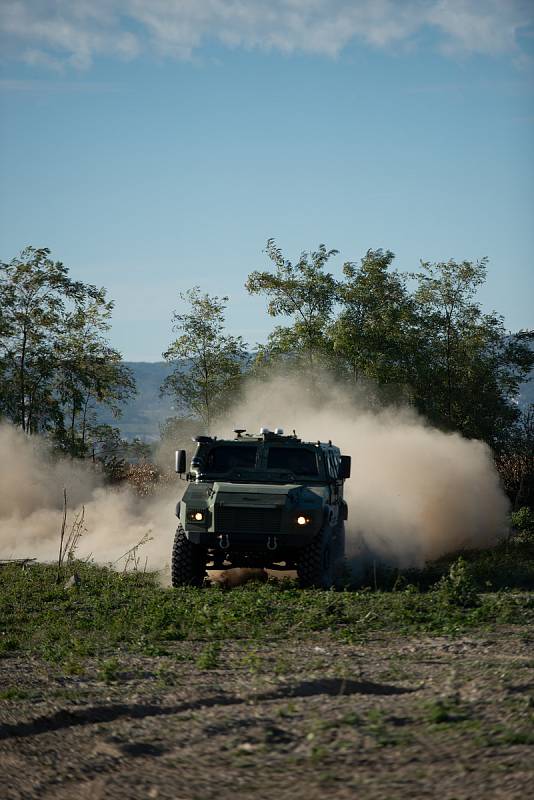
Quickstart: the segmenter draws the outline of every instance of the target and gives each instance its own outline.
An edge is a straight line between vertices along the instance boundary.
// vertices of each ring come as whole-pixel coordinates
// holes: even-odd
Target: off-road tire
[[[297,572],[301,588],[316,588],[329,589],[333,584],[333,565],[332,538],[328,530],[323,529],[312,541],[312,542],[301,550],[297,566]]]
[[[171,569],[171,581],[173,587],[190,586],[202,587],[206,574],[206,555],[203,549],[197,545],[191,543],[187,538],[184,530],[180,524],[176,531],[172,552]]]

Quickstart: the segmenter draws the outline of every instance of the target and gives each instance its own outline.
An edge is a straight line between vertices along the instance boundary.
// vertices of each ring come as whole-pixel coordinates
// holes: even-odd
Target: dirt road
[[[53,667],[41,661],[13,657],[0,660],[0,795],[6,800],[87,798],[197,800],[239,798],[269,799],[370,798],[524,798],[534,794],[534,633],[517,629],[459,638],[410,638],[379,634],[358,645],[344,645],[322,636],[296,643],[231,642],[218,646],[184,642],[172,645],[167,656],[141,656],[116,653],[107,658]]]

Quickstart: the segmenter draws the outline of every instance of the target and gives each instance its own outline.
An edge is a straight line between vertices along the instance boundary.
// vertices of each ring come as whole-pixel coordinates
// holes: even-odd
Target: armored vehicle
[[[350,457],[341,455],[340,450],[330,442],[304,442],[294,434],[285,436],[281,429],[270,430],[262,428],[258,435],[248,435],[245,430],[235,430],[235,439],[223,440],[207,436],[196,436],[196,448],[186,478],[189,483],[175,511],[179,521],[172,554],[172,586],[202,585],[207,569],[228,569],[234,567],[261,567],[273,570],[296,570],[301,587],[328,588],[334,584],[344,558],[344,523],[347,518],[347,505],[343,497],[344,480],[350,477]],[[180,449],[176,454],[176,471],[182,476],[186,471],[186,451]]]

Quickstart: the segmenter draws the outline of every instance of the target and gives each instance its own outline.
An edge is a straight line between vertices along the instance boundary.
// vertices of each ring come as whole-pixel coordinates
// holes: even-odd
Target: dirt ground
[[[440,637],[411,638],[380,634],[351,646],[322,637],[291,643],[230,642],[217,646],[186,642],[173,644],[166,656],[137,656],[117,652],[108,660],[89,660],[80,665],[56,667],[41,661],[12,657],[0,660],[0,796],[6,800],[25,798],[85,798],[197,800],[236,798],[311,800],[322,798],[485,798],[526,798],[534,795],[534,632],[518,628],[460,638]]]

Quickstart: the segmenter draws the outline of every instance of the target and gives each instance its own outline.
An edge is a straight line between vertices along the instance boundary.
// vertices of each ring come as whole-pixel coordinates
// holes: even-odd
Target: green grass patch
[[[105,660],[101,665],[97,675],[98,679],[108,684],[116,682],[118,680],[120,669],[120,662],[116,657]]]
[[[305,638],[324,632],[348,642],[359,642],[375,630],[399,633],[457,633],[473,628],[491,629],[500,624],[528,625],[534,623],[534,595],[523,592],[504,591],[479,595],[473,588],[473,577],[460,563],[428,592],[413,584],[397,591],[301,591],[292,581],[249,584],[229,592],[191,588],[170,589],[159,587],[155,573],[117,573],[110,569],[79,562],[75,567],[81,580],[75,591],[57,583],[55,566],[36,565],[24,571],[14,565],[0,570],[0,653],[4,658],[20,650],[36,653],[55,663],[77,664],[88,656],[105,655],[118,647],[134,652],[159,655],[168,653],[171,643],[182,640],[212,642],[231,639],[257,641],[287,638]]]
[[[22,689],[17,687],[10,687],[6,689],[0,690],[0,700],[10,700],[17,701],[24,700],[28,699],[32,697],[32,692],[26,689]]]
[[[424,705],[426,720],[434,725],[441,725],[449,723],[456,723],[465,721],[469,719],[470,715],[467,709],[463,708],[456,699],[449,699],[439,698]]]
[[[218,642],[209,642],[204,648],[196,660],[196,666],[200,669],[206,670],[215,669],[219,666],[220,646]]]

